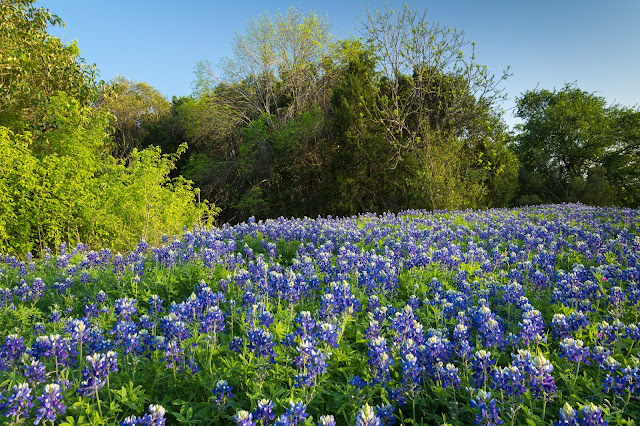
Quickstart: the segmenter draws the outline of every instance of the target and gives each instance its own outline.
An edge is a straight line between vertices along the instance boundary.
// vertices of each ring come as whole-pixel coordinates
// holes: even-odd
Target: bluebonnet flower
[[[609,393],[612,389],[616,395],[623,396],[636,393],[640,390],[640,370],[637,366],[633,368],[628,366],[620,370],[618,375],[607,374],[602,380],[604,393]]]
[[[597,334],[597,341],[604,345],[613,343],[617,340],[617,336],[614,327],[610,325],[607,321],[603,321],[597,324],[598,333]]]
[[[391,317],[395,315],[395,309],[391,306],[381,306],[377,308],[376,308],[373,313],[373,320],[378,322],[379,324],[383,324],[387,321],[387,317]]]
[[[392,320],[389,328],[394,337],[394,347],[401,347],[406,339],[412,339],[418,346],[424,342],[423,327],[416,319],[412,308],[407,304],[401,311],[396,313]]]
[[[224,314],[220,308],[216,305],[209,307],[206,313],[200,322],[200,331],[204,333],[224,333],[225,329]]]
[[[491,371],[492,386],[494,389],[504,391],[506,395],[516,397],[516,398],[526,393],[527,389],[525,383],[527,379],[526,373],[520,368],[512,364],[512,365],[504,367],[497,367]]]
[[[75,342],[70,338],[63,338],[58,334],[54,335],[44,336],[38,336],[29,351],[30,355],[37,359],[48,358],[53,358],[55,362],[56,371],[59,367],[68,367],[76,364],[77,346]]]
[[[14,308],[14,304],[12,299],[13,293],[11,289],[7,288],[0,288],[0,308],[5,308],[12,309]],[[0,271],[0,276],[2,271],[2,269],[1,268]]]
[[[160,327],[164,335],[168,339],[174,339],[180,341],[186,340],[187,338],[191,337],[191,333],[186,323],[181,320],[179,316],[172,312],[165,316],[160,319]]]
[[[419,298],[415,295],[411,295],[407,303],[414,311],[419,309],[421,304],[421,302]]]
[[[416,356],[411,353],[406,353],[402,360],[403,382],[404,385],[414,384],[414,383],[418,382],[419,377],[421,372],[421,368],[419,364]]]
[[[528,369],[532,359],[532,354],[528,350],[524,349],[520,349],[515,353],[511,354],[513,360],[512,365],[524,372],[528,372]]]
[[[149,305],[149,309],[148,311],[151,316],[155,318],[161,313],[165,310],[162,306],[163,300],[156,294],[152,294],[154,295],[150,296],[147,302]]]
[[[559,415],[560,417],[559,422],[554,422],[554,426],[578,426],[578,412],[566,401],[564,405],[559,411]]]
[[[396,419],[394,413],[395,407],[389,403],[384,405],[377,405],[375,408],[376,414],[380,419],[382,424],[385,425],[392,426],[396,423]]]
[[[46,369],[44,364],[39,360],[25,355],[23,362],[24,363],[23,367],[24,371],[23,374],[27,379],[27,381],[33,384],[38,384],[42,383],[45,379],[46,375]]]
[[[296,324],[298,324],[298,334],[301,336],[307,336],[312,334],[314,330],[316,324],[309,311],[301,311],[298,316],[295,320]]]
[[[107,298],[106,293],[102,290],[100,290],[96,295],[96,303],[100,304],[105,302]]]
[[[620,367],[620,363],[614,358],[612,356],[608,356],[603,363],[603,366],[605,370],[610,372],[614,372]]]
[[[175,340],[169,340],[164,347],[164,355],[162,360],[166,362],[166,367],[170,369],[178,368],[182,370],[184,362],[184,350],[179,342]]]
[[[234,422],[235,421],[238,426],[255,426],[256,424],[251,413],[245,410],[240,410],[242,411],[238,411],[233,417]]]
[[[610,288],[607,298],[609,303],[613,308],[618,307],[624,303],[626,298],[626,295],[622,288],[618,286],[614,286]]]
[[[192,374],[195,374],[199,372],[200,371],[200,367],[199,366],[193,357],[189,357],[186,361],[185,364],[190,370]]]
[[[258,320],[259,325],[264,326],[262,327],[269,328],[273,323],[274,319],[270,312],[266,310],[260,313],[259,313],[257,318]]]
[[[11,334],[6,337],[4,345],[0,345],[0,356],[2,356],[4,362],[8,361],[12,364],[16,363],[21,359],[22,355],[26,349],[24,343],[24,338],[15,334]]]
[[[56,309],[54,308],[49,317],[50,322],[55,323],[59,322],[61,320],[61,316],[60,312]]]
[[[453,333],[453,341],[455,349],[456,354],[461,358],[466,359],[470,358],[470,356],[473,350],[469,342],[469,331],[467,326],[462,320],[455,325]]]
[[[304,421],[310,415],[306,411],[306,405],[302,401],[294,402],[290,399],[289,406],[284,415],[288,420],[287,424],[294,425]]]
[[[531,380],[531,390],[533,395],[538,396],[542,394],[547,397],[554,395],[557,389],[554,378],[551,373],[552,373],[554,369],[551,363],[542,355],[538,355],[532,359],[529,368],[529,372]]]
[[[234,352],[238,353],[242,352],[243,347],[244,343],[242,338],[238,336],[236,336],[230,341],[229,345],[229,349],[233,351]]]
[[[326,360],[328,355],[316,348],[312,340],[305,338],[298,346],[298,356],[294,358],[294,364],[298,369],[299,373],[295,376],[296,380],[296,387],[305,386],[311,386],[314,384],[314,380],[317,376],[326,372],[327,366]]]
[[[97,393],[106,383],[107,376],[112,372],[117,372],[117,353],[110,351],[105,354],[95,353],[86,357],[86,365],[82,372],[82,380],[77,391],[81,396],[95,397]]]
[[[272,334],[264,329],[258,328],[254,328],[247,333],[248,342],[247,344],[247,348],[258,356],[268,358],[275,363],[276,353],[274,349],[275,345]]]
[[[497,347],[502,349],[504,346],[504,331],[497,317],[485,303],[484,299],[482,299],[477,302],[481,305],[474,311],[473,311],[471,316],[474,324],[482,337],[487,347]]]
[[[605,426],[609,423],[602,418],[603,412],[602,408],[592,403],[590,403],[581,408],[581,417],[579,421],[579,425],[590,426]]]
[[[522,285],[515,281],[511,282],[503,287],[503,301],[508,304],[516,304],[520,297],[524,295],[524,289]]]
[[[136,425],[141,426],[164,426],[166,423],[166,419],[164,418],[166,411],[162,405],[151,404],[148,408],[149,413],[143,416],[136,419]]]
[[[137,315],[137,300],[126,297],[124,298],[116,300],[114,306],[114,312],[117,318],[123,319],[125,321],[130,321],[133,316]]]
[[[354,377],[348,382],[358,390],[362,389],[363,387],[367,385],[367,382],[362,379],[359,375],[354,375]]]
[[[372,295],[368,297],[367,311],[372,313],[373,312],[378,308],[381,306],[380,301],[377,295]]]
[[[553,331],[553,336],[555,340],[561,340],[565,338],[570,337],[571,330],[570,325],[565,315],[560,313],[556,313],[553,317],[551,324]]]
[[[216,384],[212,392],[215,396],[215,402],[219,410],[224,408],[227,404],[227,399],[230,399],[234,397],[234,394],[232,392],[232,386],[228,384],[227,380],[219,380]]]
[[[336,326],[332,323],[327,322],[323,322],[317,327],[316,334],[316,338],[330,346],[334,347],[338,347],[339,332]]]
[[[4,417],[12,419],[11,424],[20,424],[26,419],[30,410],[33,406],[32,399],[33,399],[32,390],[28,383],[22,383],[13,386],[13,392],[2,405],[4,408]],[[25,416],[24,419],[20,417]]]
[[[472,364],[473,373],[474,385],[479,388],[483,387],[487,379],[490,368],[496,363],[496,360],[491,357],[492,356],[490,352],[484,350],[480,350],[475,352]]]
[[[355,425],[358,426],[382,426],[382,423],[380,417],[376,415],[375,411],[372,407],[367,404],[357,413]]]
[[[627,334],[625,337],[629,338],[635,341],[640,340],[640,327],[636,324],[629,324],[627,328]]]
[[[379,336],[369,342],[368,359],[369,364],[372,368],[372,374],[374,382],[385,383],[389,380],[390,367],[393,363],[393,357],[392,359],[385,337]]]
[[[382,331],[379,321],[375,320],[376,319],[372,319],[369,321],[369,325],[367,328],[365,332],[365,337],[371,340],[380,335]]]
[[[560,348],[561,350],[559,355],[561,358],[565,358],[572,362],[577,363],[583,363],[589,365],[590,350],[589,347],[583,347],[584,343],[582,340],[570,338],[565,338],[560,344]]]
[[[336,422],[334,416],[332,415],[321,415],[319,419],[318,426],[336,426]]]
[[[45,333],[46,332],[46,328],[42,322],[38,322],[34,324],[34,326],[33,331],[34,335],[40,335]]]
[[[500,425],[504,423],[504,421],[500,419],[496,405],[497,401],[493,398],[491,393],[480,390],[478,393],[477,398],[470,400],[470,407],[479,410],[479,414],[476,414],[474,424],[477,425]]]
[[[66,407],[62,402],[63,398],[60,385],[54,383],[52,384],[47,384],[44,388],[42,395],[36,399],[40,402],[40,406],[36,411],[34,424],[38,424],[42,420],[53,422],[56,420],[57,416],[65,413]]]
[[[352,294],[349,282],[343,280],[339,282],[331,282],[329,286],[329,292],[324,294],[321,300],[321,304],[319,312],[320,316],[326,320],[341,317],[361,310],[360,301]]]
[[[596,345],[591,353],[592,360],[593,358],[597,364],[601,369],[605,367],[605,362],[611,353],[609,349],[602,347],[604,346]]]
[[[140,341],[138,333],[139,330],[137,324],[131,321],[120,320],[115,323],[113,328],[109,333],[114,336],[115,343],[121,346],[124,350],[125,354],[134,353],[132,354],[137,354],[141,352]]]
[[[438,362],[437,367],[437,372],[441,382],[443,388],[453,387],[454,388],[459,388],[461,383],[458,373],[459,369],[452,364],[448,363],[444,366],[442,362]]]
[[[274,426],[290,426],[293,424],[292,423],[289,418],[286,414],[281,414],[275,421]]]
[[[534,341],[546,341],[546,337],[544,335],[544,323],[540,311],[534,309],[523,312],[522,320],[519,324],[522,333],[520,333],[523,345],[527,346]]]
[[[96,303],[88,303],[90,304],[85,304],[85,306],[84,310],[85,314],[84,316],[87,320],[91,318],[96,318],[98,317],[100,313],[100,309],[98,307]]]
[[[445,338],[441,337],[440,335],[434,334],[427,339],[424,345],[424,349],[421,353],[424,355],[425,361],[434,364],[440,361],[446,361],[448,357],[449,347],[449,341]]]
[[[267,399],[262,399],[258,401],[256,410],[255,417],[256,422],[263,421],[263,424],[267,424],[267,421],[275,419],[275,414],[273,411],[274,406],[273,402]]]

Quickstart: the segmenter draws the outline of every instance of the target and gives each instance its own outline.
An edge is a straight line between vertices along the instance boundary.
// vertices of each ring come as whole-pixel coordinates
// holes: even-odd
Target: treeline
[[[425,15],[406,8],[397,12],[384,8],[368,14],[362,21],[360,39],[338,40],[332,38],[327,20],[312,13],[304,14],[296,10],[274,16],[264,15],[248,23],[246,29],[235,38],[233,56],[214,68],[207,61],[197,65],[193,96],[154,103],[138,110],[166,111],[162,116],[148,116],[144,126],[128,126],[122,121],[120,152],[125,153],[134,139],[142,146],[155,143],[170,151],[184,141],[190,146],[177,171],[201,188],[203,196],[222,208],[221,220],[235,222],[255,217],[338,215],[408,209],[463,209],[580,201],[588,204],[637,206],[640,199],[637,161],[640,121],[638,109],[607,105],[604,99],[569,85],[558,91],[532,90],[519,97],[515,113],[524,123],[511,132],[503,122],[501,82],[508,77],[508,70],[497,76],[475,61],[472,44],[466,41],[463,33],[429,21]],[[117,82],[134,99],[151,99],[146,85],[125,80]],[[112,110],[117,116],[130,117],[122,102]]]
[[[184,226],[213,219],[218,210],[212,205],[196,202],[198,193],[188,180],[170,177],[176,158],[185,148],[180,148],[176,154],[163,155],[158,148],[130,149],[125,156],[116,155],[113,128],[115,117],[102,105],[111,94],[109,87],[97,81],[95,68],[84,63],[75,44],[65,45],[47,33],[48,25],[62,25],[61,20],[44,9],[35,7],[30,0],[18,1],[0,0],[0,252],[20,255],[41,253],[47,247],[56,247],[62,242],[80,242],[123,250],[132,249],[141,239],[158,243],[163,234],[181,233]]]
[[[452,209],[504,206],[514,197],[517,186],[518,161],[506,144],[508,134],[497,107],[501,97],[500,80],[474,60],[473,48],[461,32],[429,22],[424,14],[405,9],[397,11],[383,9],[363,19],[363,38],[336,41],[331,35],[327,20],[312,13],[304,14],[295,10],[273,16],[264,15],[248,23],[244,32],[236,36],[232,56],[215,69],[206,61],[197,65],[193,96],[173,100],[172,105],[154,108],[168,111],[163,119],[149,119],[139,143],[159,144],[169,150],[186,140],[190,148],[179,172],[196,183],[205,197],[222,208],[221,218],[226,221],[241,221],[252,215],[260,218],[284,216],[349,215],[361,212],[379,212],[411,208]],[[125,153],[131,139],[123,138],[118,150]],[[120,86],[137,87],[134,82],[120,82]],[[139,85],[134,91],[141,94],[146,89]]]
[[[501,82],[508,77],[508,70],[497,76],[476,62],[473,43],[467,42],[463,33],[428,20],[424,12],[383,8],[369,13],[361,20],[361,37],[341,41],[332,36],[327,18],[293,9],[283,14],[256,17],[234,40],[232,56],[215,67],[207,62],[197,63],[193,94],[168,101],[151,86],[120,77],[106,84],[97,82],[94,68],[84,65],[74,44],[65,46],[45,32],[47,25],[61,22],[46,11],[34,8],[31,1],[2,0],[2,55],[0,121],[0,197],[0,250],[31,251],[61,241],[79,240],[124,248],[140,239],[154,240],[205,217],[210,220],[218,213],[220,222],[239,222],[251,217],[346,215],[407,209],[460,209],[580,201],[591,204],[637,206],[640,199],[639,163],[640,113],[637,108],[607,106],[604,99],[569,84],[559,91],[533,90],[519,96],[515,115],[524,122],[511,132],[503,122]]]

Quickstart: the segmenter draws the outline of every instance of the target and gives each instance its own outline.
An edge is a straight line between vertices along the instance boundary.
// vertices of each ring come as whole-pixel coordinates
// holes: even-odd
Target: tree
[[[559,91],[539,90],[528,91],[518,98],[516,116],[524,120],[524,123],[518,126],[514,142],[514,149],[522,166],[520,175],[521,195],[519,203],[550,203],[584,201],[599,204],[610,204],[614,202],[608,177],[599,170],[603,165],[602,161],[607,151],[617,152],[611,133],[611,121],[605,99],[577,88],[569,84]],[[594,197],[597,191],[604,198]]]
[[[375,118],[375,105],[379,102],[378,89],[375,85],[375,55],[358,41],[344,41],[340,50],[340,56],[344,58],[345,63],[340,67],[341,72],[332,89],[331,106],[327,119],[328,133],[324,141],[326,147],[324,151],[325,161],[321,194],[325,210],[335,215],[352,215],[361,212],[381,212],[392,209],[396,209],[406,202],[406,185],[401,175],[406,171],[404,166],[395,168],[390,164],[389,143],[385,138],[383,125]]]
[[[43,250],[47,246],[57,246],[62,242],[81,242],[111,247],[120,250],[129,250],[141,239],[145,238],[154,243],[159,242],[161,232],[175,233],[204,219],[212,220],[218,210],[213,206],[196,202],[198,191],[185,179],[168,177],[176,161],[177,155],[161,155],[159,149],[132,150],[130,161],[118,161],[106,152],[114,116],[106,109],[97,107],[101,84],[96,82],[93,67],[86,67],[79,57],[75,44],[65,46],[58,39],[47,34],[47,25],[62,25],[61,20],[43,9],[36,9],[29,0],[16,1],[0,0],[0,84],[0,252],[22,255]]]
[[[630,207],[638,207],[640,203],[640,107],[630,108],[614,104],[609,110],[611,148],[605,151],[602,160],[603,167],[607,170],[607,177],[615,187],[615,192],[618,204]]]
[[[234,54],[221,65],[221,75],[216,75],[209,62],[197,64],[195,89],[198,94],[216,94],[210,98],[216,107],[221,106],[231,109],[247,123],[264,113],[271,126],[289,121],[315,104],[325,106],[329,100],[323,84],[326,78],[322,65],[325,58],[330,57],[333,48],[327,20],[311,12],[306,15],[291,7],[285,15],[279,14],[272,17],[266,14],[249,22],[244,32],[236,35],[232,48]]]
[[[394,145],[396,161],[401,161],[404,150],[422,146],[429,138],[427,134],[432,131],[442,134],[446,137],[463,135],[469,123],[494,105],[503,96],[499,83],[508,76],[506,70],[499,80],[486,67],[475,63],[474,44],[465,40],[464,33],[427,20],[426,10],[419,12],[409,9],[407,5],[400,11],[390,10],[386,4],[381,10],[367,11],[367,17],[362,21],[363,28],[362,33],[377,56],[377,64],[383,84],[381,88],[385,101],[380,103],[380,119],[385,125],[387,139]],[[463,52],[471,46],[471,54],[468,58]]]
[[[476,63],[473,51],[474,44],[466,41],[463,33],[427,19],[426,11],[418,12],[411,10],[406,6],[399,12],[386,7],[368,13],[363,22],[363,34],[377,59],[379,96],[371,115],[384,126],[384,133],[388,142],[392,168],[408,162],[416,172],[408,178],[411,186],[411,206],[435,209],[453,209],[485,206],[491,178],[491,165],[483,160],[484,150],[496,150],[504,139],[496,104],[503,96],[499,83],[507,77],[507,71],[498,79],[487,68]],[[464,54],[465,49],[471,51],[470,57]]]
[[[96,101],[100,85],[96,83],[96,69],[94,65],[87,65],[79,56],[79,50],[76,44],[63,45],[58,38],[50,36],[47,32],[47,26],[65,25],[61,19],[44,9],[33,7],[34,0],[0,0],[0,125],[19,131],[25,129],[32,130],[36,128],[40,130],[47,125],[40,116],[50,98],[60,91],[84,104],[89,104]]]
[[[159,92],[149,85],[143,82],[133,82],[119,75],[105,87],[100,104],[114,115],[116,119],[113,125],[114,130],[110,152],[115,158],[126,158],[134,148],[140,148],[150,129],[161,121],[170,113],[171,105]]]

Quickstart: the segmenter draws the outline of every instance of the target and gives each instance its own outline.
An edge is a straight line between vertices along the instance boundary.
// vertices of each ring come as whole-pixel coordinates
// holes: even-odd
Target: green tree
[[[486,68],[476,63],[473,44],[465,40],[464,33],[428,20],[426,13],[412,10],[406,6],[400,11],[391,10],[386,6],[367,15],[363,22],[363,35],[376,55],[379,85],[378,112],[372,116],[384,125],[384,134],[392,149],[392,166],[408,162],[415,171],[410,180],[412,206],[435,209],[454,209],[486,206],[492,176],[498,176],[486,160],[486,150],[493,151],[501,147],[503,135],[496,103],[504,97],[499,83],[507,77],[507,70],[499,79]]]
[[[517,99],[517,116],[525,121],[518,127],[514,142],[514,149],[518,156],[521,165],[520,182],[520,203],[551,203],[580,201],[606,205],[614,203],[615,199],[606,171],[602,171],[604,155],[609,151],[618,152],[611,134],[611,120],[605,99],[577,88],[573,85],[566,85],[561,91],[550,91],[544,89],[529,91]]]
[[[45,246],[56,246],[63,242],[82,242],[128,250],[141,238],[158,243],[161,233],[175,233],[202,220],[210,222],[217,212],[215,206],[197,203],[198,191],[184,178],[170,179],[169,175],[178,155],[162,155],[157,147],[132,152],[130,161],[120,162],[107,153],[114,117],[107,109],[96,106],[101,85],[95,82],[94,68],[84,66],[75,45],[64,46],[58,39],[47,34],[47,24],[63,24],[46,10],[33,7],[31,1],[2,1],[0,28],[0,166],[0,252],[22,255],[43,250]]]
[[[400,159],[404,150],[417,146],[425,142],[425,135],[431,130],[442,132],[447,136],[452,133],[464,134],[469,122],[485,114],[485,109],[494,107],[495,102],[503,98],[500,82],[507,77],[507,71],[498,79],[485,67],[476,63],[474,51],[475,44],[467,42],[463,32],[444,26],[437,22],[428,20],[426,11],[413,11],[406,4],[401,11],[390,10],[386,4],[381,10],[367,11],[367,17],[362,20],[363,35],[377,56],[377,66],[384,86],[381,90],[385,100],[380,105],[381,118],[386,128],[386,137],[394,146]],[[470,49],[470,55],[464,54]]]
[[[345,41],[340,52],[346,61],[333,89],[328,123],[329,129],[325,142],[326,148],[324,152],[326,165],[323,176],[322,189],[322,197],[326,211],[338,215],[352,215],[363,211],[379,212],[400,207],[406,194],[406,188],[400,175],[405,171],[404,166],[394,168],[391,163],[391,146],[385,138],[383,125],[377,119],[378,89],[375,85],[375,55],[359,42]]]
[[[51,97],[61,91],[84,104],[96,101],[99,91],[99,86],[96,82],[96,69],[94,65],[86,65],[80,56],[76,43],[65,45],[57,38],[47,34],[47,26],[65,26],[61,19],[45,9],[33,6],[34,0],[0,0],[0,125],[19,131],[40,129],[47,124],[43,122],[41,115]]]
[[[149,85],[143,82],[133,82],[119,75],[105,87],[100,103],[102,107],[110,111],[116,118],[113,128],[113,134],[110,152],[115,158],[126,158],[134,148],[140,148],[152,129],[156,126],[170,114],[171,104],[159,92]]]
[[[615,188],[618,204],[630,207],[638,207],[640,203],[640,107],[630,108],[616,105],[609,108],[611,148],[605,151],[602,159],[602,163],[607,172],[607,177]]]

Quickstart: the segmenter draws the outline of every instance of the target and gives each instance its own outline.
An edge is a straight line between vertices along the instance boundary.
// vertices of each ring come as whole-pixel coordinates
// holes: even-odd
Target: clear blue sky
[[[640,105],[640,0],[486,0],[443,0],[421,1],[409,0],[408,5],[415,9],[427,8],[429,18],[444,25],[464,30],[467,40],[476,42],[476,61],[487,66],[498,76],[509,65],[513,74],[504,84],[508,99],[503,106],[507,123],[511,125],[516,122],[511,113],[515,97],[536,87],[548,89],[561,88],[567,83],[575,82],[579,88],[604,97],[608,102],[629,106]],[[247,21],[265,12],[285,12],[290,6],[328,16],[336,36],[345,37],[358,34],[359,17],[365,16],[367,4],[371,8],[383,5],[382,1],[327,0],[323,1],[191,0],[38,0],[35,5],[46,8],[66,22],[66,28],[51,31],[65,42],[77,40],[82,55],[87,62],[96,64],[102,79],[109,80],[119,75],[150,84],[170,100],[172,96],[189,95],[192,90],[194,64],[202,60],[209,60],[215,64],[229,55],[234,33],[243,31]],[[391,8],[402,8],[403,1],[389,1]]]

